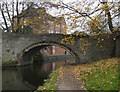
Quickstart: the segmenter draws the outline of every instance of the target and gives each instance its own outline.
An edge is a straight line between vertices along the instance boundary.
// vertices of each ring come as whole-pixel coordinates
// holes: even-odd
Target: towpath
[[[87,92],[83,85],[82,81],[76,78],[75,77],[71,70],[71,69],[70,65],[64,65],[66,66],[62,66],[59,72],[59,75],[57,79],[57,84],[58,90],[79,90],[85,92]]]

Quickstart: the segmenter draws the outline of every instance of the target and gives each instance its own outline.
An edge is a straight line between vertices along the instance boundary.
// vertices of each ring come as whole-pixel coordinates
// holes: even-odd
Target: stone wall
[[[0,67],[2,65],[2,29],[0,29]],[[1,69],[2,68],[0,68],[0,69]]]
[[[118,36],[116,40],[116,50],[115,55],[116,57],[120,57],[120,36]]]
[[[15,61],[19,61],[20,64],[31,63],[32,57],[35,53],[35,52],[44,47],[52,45],[57,44],[57,45],[62,47],[72,54],[76,60],[77,63],[90,63],[98,60],[103,59],[109,58],[113,56],[115,43],[116,42],[116,47],[115,54],[116,56],[120,56],[120,48],[119,50],[120,42],[120,38],[119,36],[115,42],[114,38],[116,37],[111,35],[108,36],[108,35],[92,37],[88,36],[83,37],[83,38],[84,39],[80,40],[81,37],[79,36],[75,37],[75,41],[74,45],[68,44],[65,43],[61,44],[61,40],[65,38],[65,35],[59,34],[45,34],[41,35],[35,34],[19,34],[7,33],[3,33],[2,42],[3,49],[2,50],[2,57],[3,63],[6,63]],[[86,49],[85,54],[82,50],[82,48],[87,42],[89,45]],[[67,35],[68,38],[71,35]]]
[[[90,42],[90,44],[87,48],[86,53],[82,54],[81,57],[82,60],[80,60],[84,62],[82,63],[90,63],[94,61],[97,61],[102,59],[111,58],[113,53],[114,42],[112,38],[101,37],[97,38],[91,37],[90,36],[87,40],[89,44]],[[98,39],[99,39],[101,40],[99,41]]]

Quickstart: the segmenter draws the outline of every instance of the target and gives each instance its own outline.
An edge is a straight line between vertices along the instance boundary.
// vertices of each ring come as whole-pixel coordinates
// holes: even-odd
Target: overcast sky
[[[67,3],[77,2],[76,3],[78,2],[83,3],[81,2],[85,3],[82,1],[87,1],[91,2],[94,1],[95,2],[92,6],[91,8],[93,8],[98,5],[99,1],[100,0],[89,0],[91,1],[87,0],[61,0],[62,1],[66,4],[71,5]],[[62,10],[58,9],[60,10],[58,10],[54,8],[52,9],[48,9],[48,11],[47,12],[53,16],[57,16],[61,14],[59,13],[62,13],[65,14],[63,13],[70,11],[66,9]],[[30,1],[35,2],[42,1],[43,3],[43,1],[47,2],[47,1],[55,3],[56,3],[60,0],[18,0],[19,1],[28,2],[32,2]],[[3,19],[0,11],[0,22],[4,21],[3,20]],[[15,1],[17,0],[6,0],[7,1],[10,2]],[[78,6],[74,7],[77,8],[75,7],[80,7],[79,3]],[[6,1],[5,0],[2,0],[0,2],[1,3],[2,1]],[[66,22],[68,22],[67,19]],[[78,28],[77,28],[78,30],[80,29]],[[109,1],[111,0],[107,0]],[[83,8],[82,6],[81,8]],[[62,12],[60,12],[60,11],[61,11]],[[65,18],[66,18],[66,17],[65,16]]]
[[[62,9],[55,9],[54,7],[53,9],[48,9],[48,11],[47,11],[48,13],[51,14],[52,16],[57,16],[60,15],[61,13],[63,14],[67,12],[71,12],[71,11],[69,11],[68,9],[64,9],[63,11]],[[44,1],[46,2],[49,1],[49,2],[57,3],[59,0],[17,0],[20,1],[20,2],[23,1],[23,2],[31,2],[32,1],[32,2],[40,2],[41,1],[41,2],[44,2]],[[70,5],[70,3],[75,2],[77,3],[78,2],[82,3],[84,0],[60,0],[63,1],[66,4]],[[3,21],[3,19],[0,12],[0,22],[2,22]],[[13,1],[16,2],[16,0],[6,0],[6,1],[11,2]],[[66,19],[66,16],[64,17],[66,21],[67,24],[68,24],[68,22],[71,22]],[[98,0],[92,0],[88,2],[92,2],[93,1],[97,2]],[[79,28],[76,28],[76,30],[80,30],[80,27]],[[75,30],[71,30],[71,32],[74,32]],[[75,7],[76,8],[76,7],[80,7],[79,5]],[[85,1],[88,1],[88,0],[85,0]],[[95,5],[97,5],[97,3]],[[82,6],[81,8],[83,8]],[[4,0],[5,1],[5,0]]]

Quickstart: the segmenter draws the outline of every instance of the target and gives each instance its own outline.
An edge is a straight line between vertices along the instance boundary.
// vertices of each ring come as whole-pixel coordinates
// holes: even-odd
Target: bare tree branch
[[[19,3],[18,0],[17,0],[16,5],[17,18],[17,24],[18,28],[17,28],[16,32],[19,32],[19,28],[20,20],[19,16],[18,3]]]
[[[11,24],[12,25],[13,25],[12,22],[12,18],[11,20],[10,14],[8,9],[8,5],[6,1],[5,6],[6,6],[6,10],[9,20]]]
[[[14,17],[13,19],[14,15],[14,0],[13,0],[12,5],[12,24],[11,25],[13,32],[15,32],[14,29]]]
[[[7,22],[3,11],[4,4],[3,2],[1,10],[2,16],[4,20],[7,32],[9,32],[9,30]]]

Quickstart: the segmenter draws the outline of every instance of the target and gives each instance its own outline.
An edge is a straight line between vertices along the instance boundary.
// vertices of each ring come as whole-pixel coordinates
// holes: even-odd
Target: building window
[[[58,33],[58,31],[55,32]]]
[[[55,70],[55,63],[52,63],[52,70]]]
[[[23,25],[22,28],[23,30]]]
[[[49,23],[50,25],[50,21],[49,19]]]
[[[53,29],[51,29],[51,33],[55,32],[53,30]]]
[[[51,22],[52,27],[53,26],[53,22]]]
[[[53,22],[51,25],[53,26]]]
[[[43,22],[45,23],[45,19]]]
[[[45,30],[42,30],[42,32],[45,32]]]
[[[50,27],[49,23],[47,26],[48,27]]]
[[[49,30],[49,33],[51,33],[51,30]]]
[[[26,21],[23,22],[26,23]]]
[[[55,54],[55,46],[51,46],[53,47],[53,54]]]

